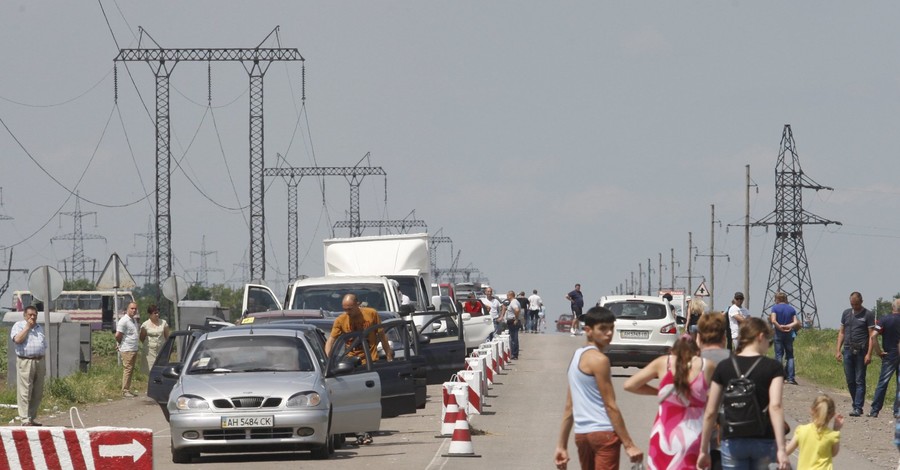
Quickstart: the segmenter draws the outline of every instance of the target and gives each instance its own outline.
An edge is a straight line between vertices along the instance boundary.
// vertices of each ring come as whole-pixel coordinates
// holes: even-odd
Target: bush
[[[115,357],[117,354],[116,348],[117,344],[113,333],[109,331],[96,331],[92,333],[92,346],[93,354],[100,357]]]
[[[47,390],[50,395],[51,396],[64,402],[65,403],[73,403],[77,401],[77,396],[75,388],[70,384],[67,378],[56,378],[50,380]]]

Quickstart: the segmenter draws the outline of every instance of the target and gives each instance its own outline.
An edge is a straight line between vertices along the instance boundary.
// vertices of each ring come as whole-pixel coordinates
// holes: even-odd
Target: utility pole
[[[675,264],[676,264],[674,256],[674,248],[671,248],[671,265],[670,263],[671,269],[671,285],[672,289],[675,289]],[[687,295],[690,295],[690,292],[688,292]]]
[[[692,232],[689,232],[689,240],[688,263],[688,282],[687,295],[693,296],[692,283],[692,261],[694,254],[694,248],[692,244]]]
[[[643,278],[643,272],[641,263],[639,263],[638,285],[638,287],[637,294],[640,295],[643,291],[643,286],[642,282]]]
[[[631,278],[629,287],[628,292],[629,294],[633,294],[635,292],[634,287],[635,283],[634,278],[634,271],[631,271],[631,275],[630,278]]]
[[[647,295],[650,296],[651,294],[651,276],[652,270],[650,262],[650,258],[648,258],[648,273],[647,271],[648,278],[648,282]]]
[[[721,221],[715,219],[715,206],[711,204],[711,225],[710,250],[708,254],[702,255],[698,254],[697,256],[702,256],[709,257],[710,261],[710,283],[708,287],[709,293],[709,310],[714,312],[714,296],[716,291],[714,277],[714,261],[715,257],[726,257],[730,262],[730,257],[726,254],[715,254],[715,227],[717,222],[721,226]]]
[[[744,290],[745,302],[744,307],[749,310],[750,306],[750,280],[749,276],[750,250],[750,240],[749,236],[750,224],[750,186],[751,182],[750,175],[750,165],[746,164],[746,169],[745,218],[744,229],[745,240],[744,261]]]
[[[659,255],[658,274],[658,289],[661,290],[662,288],[662,272],[663,268],[662,259],[662,254],[660,251]]]
[[[200,266],[196,268],[187,271],[197,272],[196,283],[204,287],[208,287],[208,272],[223,272],[223,270],[218,268],[210,268],[209,269],[207,259],[209,255],[218,253],[215,251],[207,251],[205,243],[205,235],[202,236],[201,251],[191,251],[190,254],[198,254],[200,258]]]

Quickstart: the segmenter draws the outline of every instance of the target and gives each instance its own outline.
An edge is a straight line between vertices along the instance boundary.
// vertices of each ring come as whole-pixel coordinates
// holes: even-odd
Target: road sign
[[[113,253],[110,257],[106,265],[100,275],[96,284],[97,289],[131,289],[136,287],[136,283],[117,253]]]
[[[173,275],[166,279],[163,284],[162,289],[163,295],[168,299],[177,304],[177,302],[187,296],[189,285],[184,279],[177,275]]]
[[[49,300],[54,300],[59,297],[63,289],[64,281],[62,276],[59,271],[49,266],[42,266],[33,270],[29,276],[28,285],[32,295],[36,299],[42,301],[48,301],[44,298],[48,290],[51,298]]]
[[[706,286],[705,281],[703,281],[699,286],[693,295],[696,296],[703,297],[710,296],[710,293]]]
[[[7,468],[38,469],[62,469],[95,470],[119,468],[127,468],[131,470],[152,470],[152,429],[115,428],[105,427],[81,429],[72,429],[60,427],[2,427],[0,431],[0,467]]]

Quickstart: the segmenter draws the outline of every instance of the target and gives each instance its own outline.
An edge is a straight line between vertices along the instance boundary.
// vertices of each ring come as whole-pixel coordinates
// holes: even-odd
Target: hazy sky
[[[121,255],[140,252],[155,207],[154,78],[146,63],[118,67],[118,104],[114,102],[113,60],[119,48],[136,47],[141,26],[163,47],[255,47],[279,24],[281,47],[296,47],[306,59],[306,103],[301,102],[301,65],[275,62],[265,77],[266,166],[350,166],[371,151],[371,164],[385,168],[388,178],[366,177],[361,187],[363,219],[402,218],[411,212],[453,240],[461,265],[477,267],[498,291],[539,289],[554,317],[568,308],[564,295],[579,281],[589,303],[614,290],[651,258],[653,287],[657,287],[659,252],[668,265],[670,249],[675,248],[677,285],[687,285],[689,231],[701,255],[709,254],[711,203],[723,227],[715,229],[716,259],[715,308],[724,308],[734,291],[743,289],[743,228],[725,226],[744,222],[745,164],[752,171],[751,219],[762,218],[774,209],[774,169],[784,124],[791,123],[805,174],[834,192],[803,193],[805,209],[844,226],[807,226],[805,241],[822,326],[836,326],[850,291],[861,290],[867,307],[900,291],[889,256],[898,248],[900,192],[890,175],[899,175],[900,74],[899,5],[837,2],[617,2],[457,1],[315,2],[155,1],[43,2],[8,0],[0,3],[0,118],[9,130],[0,126],[0,213],[15,219],[0,221],[0,245],[14,246],[13,267],[30,269],[72,256],[72,242],[50,239],[73,232],[72,217],[55,214],[75,211],[73,191],[79,191],[85,216],[83,233],[105,236],[107,241],[85,240],[85,253],[102,265],[113,250]],[[209,252],[210,282],[238,282],[248,258],[248,77],[239,63],[204,64],[184,62],[174,68],[170,98],[174,162],[171,182],[174,271],[187,278],[194,277],[204,234]],[[333,222],[348,219],[349,185],[337,177],[321,181],[308,177],[300,183],[301,273],[314,276],[323,274],[321,239],[330,236]],[[267,279],[281,293],[287,275],[286,184],[273,178],[266,193]],[[760,310],[772,256],[774,230],[752,229],[750,308]],[[693,261],[694,277],[709,277],[708,257]],[[438,263],[447,268],[451,261],[450,246],[441,245]],[[27,288],[27,275],[13,275],[10,290]],[[144,258],[129,257],[131,272],[143,272]]]

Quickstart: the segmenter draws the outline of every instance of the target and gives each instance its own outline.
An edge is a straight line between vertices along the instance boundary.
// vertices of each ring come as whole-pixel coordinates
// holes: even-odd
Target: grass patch
[[[795,362],[798,375],[823,386],[834,388],[849,394],[843,369],[842,361],[838,361],[835,357],[837,338],[837,330],[833,329],[811,330],[805,329],[800,331],[794,343]],[[866,403],[870,403],[873,396],[880,372],[882,363],[881,359],[875,356],[867,368],[866,381]],[[883,409],[890,410],[893,398],[896,397],[896,377],[888,385],[885,401]]]
[[[119,365],[115,347],[115,341],[112,331],[92,332],[92,360],[88,372],[80,372],[61,378],[45,381],[44,394],[41,404],[40,416],[45,416],[55,411],[63,411],[72,406],[94,403],[98,403],[121,398],[121,388],[123,368]],[[0,382],[7,385],[0,387],[0,403],[16,404],[16,385],[6,383],[6,352],[5,347],[0,352],[0,363],[4,366]],[[136,366],[132,381],[132,388],[139,391],[145,391],[147,387],[147,376],[140,371],[139,363]],[[17,416],[17,409],[0,409],[0,424],[9,422]],[[2,328],[0,334],[8,335],[9,328]],[[139,357],[138,361],[144,361],[143,357]],[[6,344],[3,340],[0,344]]]

